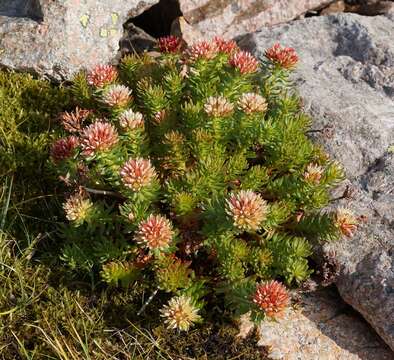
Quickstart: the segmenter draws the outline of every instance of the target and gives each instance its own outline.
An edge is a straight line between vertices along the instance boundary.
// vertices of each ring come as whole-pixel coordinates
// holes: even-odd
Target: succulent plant
[[[298,60],[295,50],[275,45],[265,52],[265,59],[258,60],[250,53],[240,50],[234,42],[216,38],[211,42],[203,41],[186,48],[180,39],[169,37],[158,40],[160,56],[130,55],[122,59],[119,69],[109,66],[98,66],[88,73],[77,74],[73,86],[74,95],[80,101],[74,113],[65,113],[60,117],[66,136],[53,144],[52,159],[62,178],[80,191],[63,205],[70,224],[64,231],[66,243],[62,259],[71,264],[73,271],[97,271],[109,285],[131,286],[135,280],[148,282],[154,292],[172,293],[173,297],[161,312],[169,327],[186,331],[204,315],[204,305],[224,295],[226,306],[236,314],[251,312],[255,320],[279,315],[290,302],[285,285],[295,286],[307,280],[312,271],[308,265],[312,242],[352,235],[357,227],[356,218],[347,210],[332,212],[320,210],[330,203],[329,190],[343,179],[341,167],[327,157],[319,146],[312,143],[307,135],[311,121],[303,112],[300,100],[293,88],[290,75]]]

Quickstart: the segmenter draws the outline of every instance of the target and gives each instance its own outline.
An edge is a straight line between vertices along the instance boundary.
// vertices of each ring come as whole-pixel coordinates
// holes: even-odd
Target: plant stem
[[[112,196],[120,198],[124,198],[122,195],[116,192],[112,191],[95,189],[87,187],[83,187],[84,190],[90,193],[99,195]]]
[[[159,289],[157,288],[151,295],[143,305],[139,311],[138,310],[137,316],[139,316],[145,309],[153,299],[157,293]]]

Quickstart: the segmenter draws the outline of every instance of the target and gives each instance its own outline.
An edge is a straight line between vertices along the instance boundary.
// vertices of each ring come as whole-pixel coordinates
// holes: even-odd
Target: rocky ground
[[[291,309],[286,313],[285,317],[277,322],[264,322],[259,330],[260,343],[258,344],[269,348],[269,358],[292,360],[301,359],[332,360],[342,359],[351,360],[387,360],[392,359],[392,352],[376,334],[372,331],[364,320],[339,298],[337,293],[331,289],[327,289],[300,296],[298,307]]]
[[[393,289],[394,285],[393,260],[394,230],[393,224],[394,214],[394,176],[393,167],[394,155],[392,149],[394,141],[394,72],[394,50],[391,38],[394,33],[393,16],[368,17],[352,14],[338,14],[329,16],[310,18],[264,30],[244,37],[239,43],[259,56],[265,49],[277,41],[296,48],[302,60],[296,72],[296,81],[300,92],[305,101],[305,110],[314,117],[316,131],[313,135],[325,148],[329,154],[344,165],[348,179],[333,197],[341,197],[347,187],[350,191],[350,195],[339,201],[339,205],[353,208],[355,212],[363,216],[364,222],[355,237],[349,240],[326,245],[323,250],[327,258],[340,269],[336,284],[343,299],[363,315],[387,343],[394,349],[394,302]],[[376,353],[370,358],[379,358]]]
[[[123,52],[140,51],[153,48],[156,37],[172,32],[182,36],[189,42],[218,35],[237,39],[240,45],[259,56],[275,42],[294,47],[302,59],[294,77],[301,95],[305,100],[304,108],[314,118],[315,130],[311,135],[324,146],[328,153],[344,165],[348,179],[333,197],[341,198],[334,206],[349,206],[362,216],[363,224],[354,238],[325,246],[320,249],[326,260],[322,267],[331,267],[336,274],[335,284],[342,299],[359,313],[350,311],[334,292],[321,292],[302,296],[303,310],[291,310],[282,322],[263,324],[260,330],[262,344],[271,348],[271,357],[281,359],[393,359],[394,341],[394,204],[394,1],[358,0],[339,1],[321,0],[264,0],[260,1],[196,0],[144,0],[100,2],[93,0],[63,2],[47,0],[0,0],[0,66],[21,70],[27,70],[57,80],[68,79],[76,70],[102,62],[115,62],[119,55],[119,41]],[[388,346],[380,340],[358,313],[363,316]]]

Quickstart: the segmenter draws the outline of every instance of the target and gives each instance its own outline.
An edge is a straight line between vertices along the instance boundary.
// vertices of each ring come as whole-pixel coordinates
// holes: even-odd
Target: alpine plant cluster
[[[217,38],[210,42],[203,41],[186,48],[179,38],[170,36],[158,40],[160,56],[130,55],[123,58],[119,67],[101,65],[86,73],[80,73],[74,78],[73,89],[78,105],[74,111],[61,113],[59,118],[65,135],[54,143],[51,150],[52,160],[69,194],[63,206],[69,224],[62,229],[65,240],[61,258],[74,271],[100,278],[111,286],[132,286],[137,282],[144,283],[164,301],[158,314],[170,328],[186,331],[202,320],[210,309],[220,306],[235,316],[249,312],[254,320],[280,317],[290,304],[289,288],[301,285],[313,273],[308,264],[313,242],[334,240],[342,236],[352,237],[357,227],[357,218],[347,209],[323,210],[330,202],[329,190],[343,180],[342,168],[307,138],[312,120],[302,112],[300,99],[294,92],[289,76],[299,60],[294,50],[275,44],[260,61],[249,53],[239,49],[235,42]]]

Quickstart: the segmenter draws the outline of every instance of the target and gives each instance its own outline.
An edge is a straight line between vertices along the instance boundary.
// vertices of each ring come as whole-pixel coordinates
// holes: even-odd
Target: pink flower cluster
[[[239,51],[239,48],[235,41],[231,40],[226,40],[220,37],[215,37],[213,41],[216,48],[218,52],[224,53],[230,55]]]
[[[125,163],[121,169],[120,173],[122,180],[123,184],[134,191],[139,191],[143,187],[149,185],[156,176],[156,173],[154,168],[151,164],[150,160],[140,158],[130,159]]]
[[[170,221],[164,217],[160,215],[150,215],[148,218],[140,223],[136,235],[136,241],[141,244],[143,244],[152,250],[157,249],[164,249],[169,246],[174,234],[172,228]]]
[[[111,107],[124,107],[128,105],[132,99],[131,95],[131,91],[127,86],[121,85],[110,85],[106,90],[102,96],[102,101],[107,105]]]
[[[214,43],[203,40],[192,45],[188,48],[186,52],[189,58],[194,61],[200,59],[209,59],[207,60],[214,58],[218,53],[217,49]]]
[[[227,201],[227,206],[226,211],[232,218],[234,225],[241,230],[252,231],[257,231],[261,224],[266,218],[268,211],[268,206],[266,201],[258,194],[250,190],[242,190],[238,193],[232,194]]]
[[[119,117],[119,124],[123,129],[128,130],[134,130],[138,128],[142,128],[144,127],[144,123],[143,116],[140,112],[134,112],[134,111],[129,109],[129,110],[124,111]]]
[[[248,52],[240,50],[236,43],[232,40],[226,40],[220,37],[216,37],[211,41],[202,40],[188,47],[185,53],[186,57],[192,61],[203,59],[209,60],[214,58],[220,53],[229,55],[229,64],[236,69],[242,74],[248,74],[256,72],[259,68],[259,64],[256,58]],[[276,44],[265,52],[265,56],[273,63],[287,69],[294,67],[298,61],[298,56],[293,48],[285,47],[281,47],[280,44]],[[158,46],[161,52],[166,53],[172,53],[179,52],[182,44],[182,40],[174,36],[160,37],[158,41]]]
[[[358,228],[359,222],[358,220],[350,210],[345,208],[338,208],[335,214],[335,222],[337,227],[342,234],[348,237],[352,237]]]
[[[61,123],[65,130],[71,132],[75,133],[81,131],[81,127],[83,122],[91,115],[93,111],[92,110],[80,109],[79,107],[75,107],[77,108],[72,112],[64,112],[60,114],[59,118]]]
[[[105,150],[110,148],[118,142],[118,135],[117,131],[113,125],[103,121],[97,121],[87,127],[83,130],[81,136],[81,140],[82,154],[86,156],[90,156],[94,155],[98,151]]]
[[[224,53],[230,55],[235,52],[239,51],[237,44],[232,40],[226,40],[220,37],[215,37],[212,42],[209,42],[204,40],[196,43],[191,46],[186,51],[190,58],[194,60],[201,58],[210,59],[214,57],[219,53]],[[158,46],[161,52],[166,53],[172,53],[179,52],[182,46],[182,40],[175,36],[166,36],[158,39]]]

